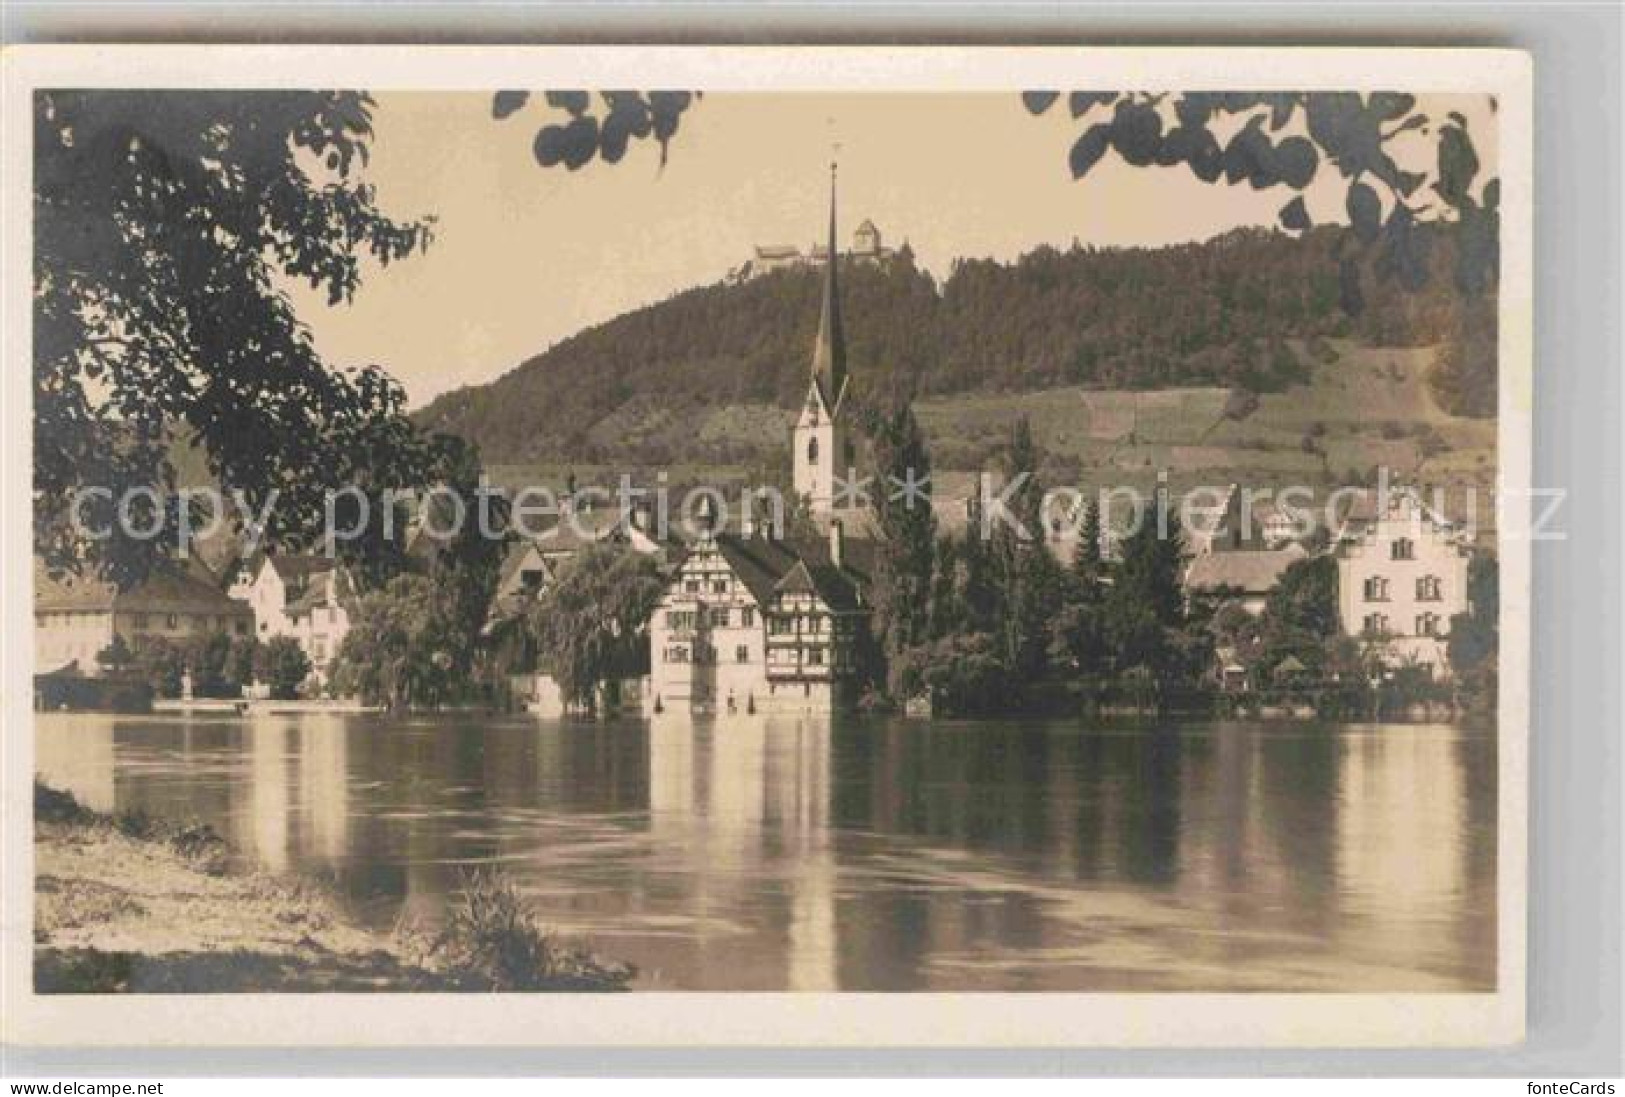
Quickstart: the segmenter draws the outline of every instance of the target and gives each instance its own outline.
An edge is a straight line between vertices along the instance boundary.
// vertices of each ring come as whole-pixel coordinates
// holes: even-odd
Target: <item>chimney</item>
[[[838,519],[831,519],[829,527],[828,540],[828,549],[831,564],[837,568],[843,568],[844,552],[842,522]]]
[[[750,500],[748,496],[744,500],[740,523],[740,534],[742,539],[747,540],[753,539],[757,532],[756,524]]]

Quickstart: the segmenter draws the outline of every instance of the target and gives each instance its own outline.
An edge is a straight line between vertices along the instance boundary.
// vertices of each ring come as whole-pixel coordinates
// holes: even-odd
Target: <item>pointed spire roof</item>
[[[825,277],[821,312],[812,361],[812,378],[820,386],[826,405],[832,410],[840,401],[846,381],[846,349],[841,316],[837,276],[838,258],[836,227],[836,166],[832,162],[828,248],[825,258]]]

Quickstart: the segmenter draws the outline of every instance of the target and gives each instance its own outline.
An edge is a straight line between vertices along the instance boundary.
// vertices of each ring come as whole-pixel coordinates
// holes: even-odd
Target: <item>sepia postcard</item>
[[[1447,1046],[1516,1043],[1524,1029],[1530,545],[1551,513],[1531,488],[1531,72],[1526,54],[1485,48],[91,47],[14,48],[4,53],[5,661],[4,1040],[29,1045]]]

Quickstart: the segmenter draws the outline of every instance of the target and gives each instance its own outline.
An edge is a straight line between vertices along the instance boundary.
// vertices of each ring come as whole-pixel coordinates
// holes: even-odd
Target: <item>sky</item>
[[[580,171],[540,167],[530,151],[537,127],[557,117],[537,101],[504,121],[493,120],[487,93],[398,92],[377,94],[374,146],[366,174],[384,211],[398,219],[435,216],[435,240],[426,253],[382,268],[369,264],[353,304],[329,307],[319,295],[295,289],[296,306],[331,365],[377,364],[401,381],[414,408],[457,387],[488,382],[584,327],[727,275],[763,243],[808,246],[825,232],[831,158],[838,158],[842,247],[861,220],[872,219],[890,246],[908,240],[920,263],[941,279],[958,257],[1014,258],[1040,245],[1153,246],[1208,238],[1240,225],[1272,225],[1291,192],[1201,183],[1184,168],[1132,168],[1110,155],[1078,182],[1067,169],[1067,152],[1083,126],[1061,106],[1035,119],[1015,94],[710,94],[686,111],[663,168],[654,142],[637,143],[617,166],[594,161]],[[1464,109],[1484,162],[1493,163],[1493,129],[1481,97],[1424,103],[1426,110]],[[1342,220],[1342,188],[1324,163],[1306,198],[1315,220]]]

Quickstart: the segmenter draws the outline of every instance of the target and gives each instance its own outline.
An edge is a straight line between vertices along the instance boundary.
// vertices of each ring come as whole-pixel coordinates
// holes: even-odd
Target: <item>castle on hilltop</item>
[[[776,270],[823,264],[828,258],[834,245],[833,239],[828,245],[813,243],[805,251],[794,245],[756,245],[752,257],[732,272],[733,280],[743,280]],[[883,264],[899,254],[899,250],[885,245],[879,228],[867,218],[853,233],[850,249],[840,255],[846,259],[861,262]],[[906,240],[902,250],[908,247]]]

